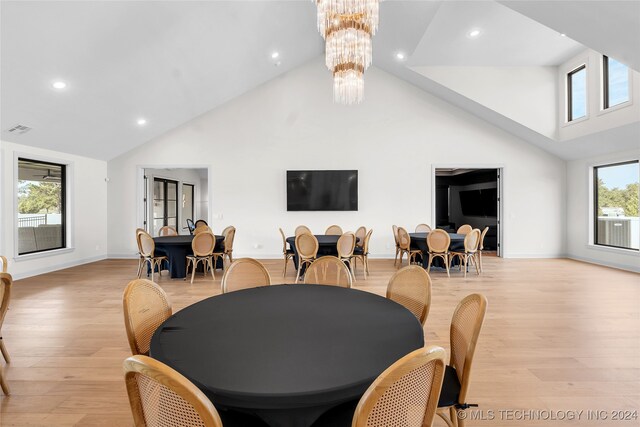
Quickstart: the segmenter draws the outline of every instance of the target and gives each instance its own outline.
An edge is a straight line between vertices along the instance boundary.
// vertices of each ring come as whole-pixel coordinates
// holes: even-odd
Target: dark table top
[[[194,237],[193,235],[180,235],[176,236],[164,236],[154,237],[153,239],[156,245],[168,246],[173,245],[190,245]],[[216,247],[224,240],[224,236],[216,235]]]
[[[314,235],[318,241],[319,246],[335,246],[337,243],[341,235]],[[295,236],[290,236],[285,240],[293,247],[295,244]],[[357,241],[361,240],[358,237],[356,240]]]
[[[159,327],[152,338],[150,355],[178,370],[207,394],[214,403],[229,407],[263,409],[301,408],[338,403],[358,398],[381,372],[402,356],[424,345],[422,327],[415,317],[401,305],[368,292],[331,286],[313,285],[273,285],[229,293],[209,298],[179,311]]]
[[[426,240],[427,236],[430,233],[426,232],[418,232],[416,233],[408,233],[412,240],[413,239],[421,239]],[[458,241],[464,241],[465,236],[464,234],[452,233],[448,233],[451,240],[451,242]]]
[[[156,244],[169,245],[174,245],[191,244],[194,236],[192,235],[180,235],[176,236],[164,236],[154,237],[153,239]]]

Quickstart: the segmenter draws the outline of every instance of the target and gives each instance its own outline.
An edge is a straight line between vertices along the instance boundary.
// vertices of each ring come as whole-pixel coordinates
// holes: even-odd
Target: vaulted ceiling
[[[2,1],[1,6],[1,103],[0,126],[3,140],[107,160],[116,157],[324,53],[323,44],[315,26],[315,4],[307,0],[294,1],[122,2]],[[548,138],[411,69],[417,66],[555,66],[588,47],[621,59],[636,70],[640,69],[640,1],[388,1],[381,3],[380,29],[374,40],[374,65],[379,67],[522,138],[566,159],[575,154],[571,145],[584,144],[595,154],[603,148],[598,135],[559,146]],[[479,43],[471,44],[465,34],[476,25],[485,33]],[[28,133],[6,132],[18,123],[33,128]],[[625,136],[638,134],[638,125],[615,130]],[[54,90],[50,84],[59,78],[69,84],[64,90]],[[396,61],[398,51],[406,53],[407,61]],[[135,123],[141,118],[148,120],[144,127]]]

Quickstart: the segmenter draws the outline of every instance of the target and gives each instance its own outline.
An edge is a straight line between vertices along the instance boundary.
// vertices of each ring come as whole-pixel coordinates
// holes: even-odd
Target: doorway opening
[[[435,168],[435,223],[437,227],[454,231],[463,224],[468,224],[483,231],[485,227],[489,228],[484,240],[484,251],[495,252],[497,256],[502,256],[503,252],[501,226],[502,196],[501,168],[484,168],[480,169],[458,168]]]
[[[145,230],[156,237],[161,227],[166,226],[175,227],[178,234],[191,234],[186,219],[194,221],[198,219],[208,220],[208,168],[143,168],[144,185],[143,210]]]

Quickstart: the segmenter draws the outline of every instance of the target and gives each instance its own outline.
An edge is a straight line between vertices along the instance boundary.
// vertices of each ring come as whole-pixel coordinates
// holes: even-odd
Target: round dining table
[[[151,340],[150,356],[176,369],[206,394],[219,410],[243,412],[258,417],[271,427],[309,427],[321,414],[343,403],[359,399],[376,377],[399,358],[424,345],[423,329],[416,317],[401,305],[378,295],[358,290],[333,286],[306,285],[274,285],[232,292],[208,298],[177,312],[157,329]]]
[[[411,245],[421,250],[423,267],[428,268],[429,251],[427,243],[427,238],[428,232],[417,232],[415,233],[409,233],[411,240]],[[464,242],[465,234],[452,233],[448,233],[450,238],[450,242],[449,251],[464,251]],[[441,258],[435,258],[433,266],[444,268],[444,265]],[[454,260],[454,265],[458,265],[459,259]]]
[[[338,235],[314,235],[317,240],[319,245],[318,250],[317,257],[329,255],[336,256],[338,255],[337,249],[337,245],[338,239],[342,236]],[[298,256],[297,249],[295,245],[295,236],[290,236],[292,237],[287,237],[286,241],[290,246],[294,253],[293,261],[296,269],[298,268]],[[357,238],[356,242],[359,242],[360,238]]]
[[[186,259],[187,255],[193,255],[193,251],[191,245],[194,235],[178,235],[176,236],[162,236],[153,238],[155,245],[155,256],[167,256],[168,260],[170,275],[171,278],[186,278]],[[215,235],[216,243],[215,248],[216,251],[224,246],[224,236]],[[223,262],[221,256],[216,264],[216,268],[223,268]]]

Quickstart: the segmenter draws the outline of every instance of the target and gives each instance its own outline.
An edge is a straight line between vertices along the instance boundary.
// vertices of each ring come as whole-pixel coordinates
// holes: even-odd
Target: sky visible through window
[[[609,107],[610,107],[629,101],[629,84],[628,77],[629,79],[628,67],[612,58],[608,58],[608,69],[609,89],[608,93],[609,97]]]
[[[598,168],[598,178],[602,179],[605,186],[610,189],[618,188],[619,189],[625,189],[628,184],[637,183],[639,180],[639,175],[640,171],[639,167],[639,163],[631,163],[629,164],[618,165],[607,167],[602,167]]]
[[[571,74],[571,115],[569,119],[572,120],[578,119],[586,116],[586,68],[584,68]]]

